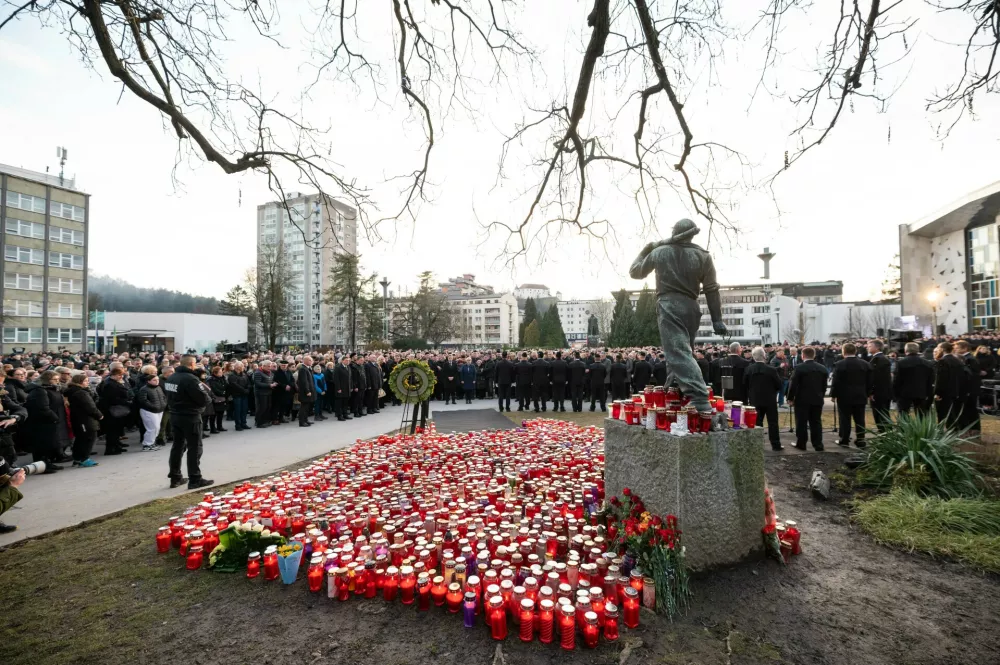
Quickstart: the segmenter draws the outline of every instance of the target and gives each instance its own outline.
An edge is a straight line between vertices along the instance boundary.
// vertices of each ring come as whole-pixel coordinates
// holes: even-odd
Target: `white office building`
[[[448,298],[452,314],[455,337],[443,341],[444,345],[462,347],[516,345],[520,320],[517,301],[511,294],[492,294],[469,296],[452,296]]]
[[[569,300],[557,302],[557,308],[564,333],[568,342],[588,340],[588,327],[591,317],[596,315],[600,300]]]
[[[330,272],[341,254],[357,254],[357,212],[353,207],[319,194],[289,193],[284,202],[277,201],[257,206],[258,253],[276,248],[286,259],[292,282],[290,297],[291,316],[283,335],[279,339],[279,344],[300,347],[329,347],[346,345],[348,337],[344,316],[337,313],[338,306],[324,303],[325,292],[329,286]]]

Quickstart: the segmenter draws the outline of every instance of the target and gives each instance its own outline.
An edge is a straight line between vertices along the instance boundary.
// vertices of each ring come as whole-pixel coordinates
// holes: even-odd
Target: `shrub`
[[[882,488],[899,487],[910,489],[923,495],[937,494],[945,497],[974,496],[981,494],[982,477],[974,460],[956,449],[956,445],[969,443],[960,433],[948,428],[932,415],[909,415],[901,414],[897,422],[888,426],[886,431],[870,441],[866,462],[861,469],[861,476]]]

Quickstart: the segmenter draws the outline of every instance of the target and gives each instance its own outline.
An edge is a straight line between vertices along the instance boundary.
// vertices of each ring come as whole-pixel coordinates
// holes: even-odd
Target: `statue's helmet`
[[[688,242],[701,231],[692,220],[684,218],[674,224],[672,231],[671,242]]]

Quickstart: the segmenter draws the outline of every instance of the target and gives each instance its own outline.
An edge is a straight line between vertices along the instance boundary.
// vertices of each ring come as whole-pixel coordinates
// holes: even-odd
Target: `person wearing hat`
[[[692,351],[702,315],[698,299],[700,291],[704,293],[715,333],[723,336],[728,332],[721,318],[721,301],[714,263],[708,252],[691,241],[700,230],[690,219],[682,219],[675,224],[670,239],[647,244],[630,267],[630,276],[639,281],[655,271],[658,303],[657,311],[660,336],[669,373],[667,383],[675,381],[683,393],[699,411],[709,410],[708,389]]]

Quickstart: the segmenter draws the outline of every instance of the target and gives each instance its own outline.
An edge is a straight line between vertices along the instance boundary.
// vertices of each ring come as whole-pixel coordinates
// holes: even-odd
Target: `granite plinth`
[[[731,430],[684,436],[675,436],[663,431],[628,425],[619,420],[606,419],[605,424],[605,496],[620,496],[626,486],[640,496],[649,511],[660,515],[673,514],[678,517],[688,565],[694,571],[732,564],[763,552],[761,530],[764,524],[764,432],[761,428]]]

